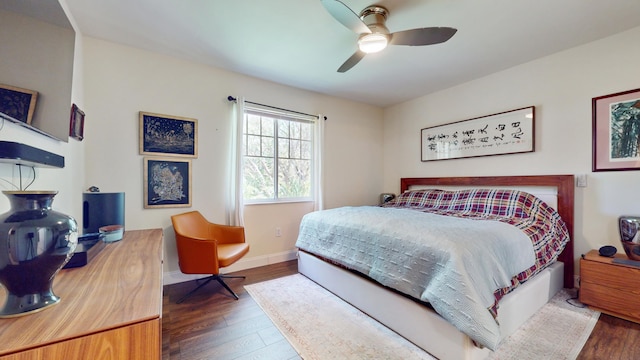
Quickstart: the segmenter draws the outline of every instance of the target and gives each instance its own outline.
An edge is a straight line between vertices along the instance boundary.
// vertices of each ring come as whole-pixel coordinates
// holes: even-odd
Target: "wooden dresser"
[[[162,275],[163,247],[163,234],[161,229],[126,231],[121,241],[107,244],[85,267],[60,270],[54,281],[53,290],[61,299],[59,303],[36,313],[14,318],[0,319],[0,359],[22,360],[73,359],[161,359]],[[0,288],[0,303],[4,303],[6,296],[5,290]]]
[[[579,300],[590,307],[613,316],[640,323],[640,267],[630,266],[622,264],[613,263],[613,258],[599,256],[598,250],[592,250],[583,257],[580,262],[580,283]],[[615,255],[615,258],[628,259],[624,253]]]

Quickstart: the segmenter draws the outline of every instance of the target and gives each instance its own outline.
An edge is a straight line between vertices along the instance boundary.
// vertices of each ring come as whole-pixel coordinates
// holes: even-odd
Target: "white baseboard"
[[[258,267],[297,259],[297,250],[291,250],[285,252],[242,259],[232,265],[221,270],[222,273],[229,273]],[[200,278],[206,277],[209,275],[202,275],[184,274],[179,271],[163,272],[163,285],[167,285],[194,280]]]

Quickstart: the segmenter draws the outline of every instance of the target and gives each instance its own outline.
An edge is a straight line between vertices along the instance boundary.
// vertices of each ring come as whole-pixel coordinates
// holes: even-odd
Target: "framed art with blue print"
[[[192,192],[191,189],[192,178],[191,159],[165,158],[158,158],[144,157],[144,208],[191,207]]]
[[[0,84],[0,112],[14,119],[27,124],[31,124],[35,109],[37,100],[38,92],[9,85]]]
[[[197,119],[178,116],[165,115],[146,112],[139,112],[139,150],[141,155],[173,156],[197,158],[198,154],[198,137],[197,135],[198,123]]]

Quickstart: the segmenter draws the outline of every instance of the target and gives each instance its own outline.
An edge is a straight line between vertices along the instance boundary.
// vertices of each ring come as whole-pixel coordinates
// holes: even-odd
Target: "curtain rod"
[[[247,103],[255,105],[262,106],[269,108],[278,110],[285,111],[298,114],[312,117],[319,118],[319,116],[291,110],[286,109],[272,106],[258,103],[249,101],[244,101]],[[235,102],[238,100],[232,96],[227,96],[227,100],[231,102]],[[328,120],[326,116],[324,116],[324,120]]]

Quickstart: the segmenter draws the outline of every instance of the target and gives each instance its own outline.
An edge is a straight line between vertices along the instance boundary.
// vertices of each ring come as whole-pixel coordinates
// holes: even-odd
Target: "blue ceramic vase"
[[[2,191],[10,199],[11,209],[0,216],[0,284],[4,286],[7,294],[6,299],[0,310],[0,318],[21,316],[42,310],[59,302],[60,298],[55,295],[52,288],[54,277],[72,256],[78,241],[77,223],[73,217],[54,211],[51,207],[56,191]]]

